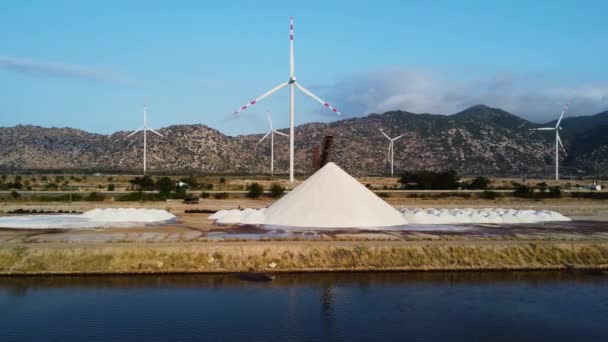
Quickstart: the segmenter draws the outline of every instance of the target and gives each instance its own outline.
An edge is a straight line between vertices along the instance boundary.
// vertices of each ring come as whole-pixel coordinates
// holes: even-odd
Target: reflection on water
[[[608,340],[608,276],[599,274],[556,272],[500,272],[462,273],[436,272],[432,273],[345,273],[279,274],[274,282],[257,283],[244,281],[232,275],[102,276],[75,277],[30,277],[0,278],[0,341],[85,340],[140,340],[153,341],[174,340],[191,341],[210,340],[257,341],[280,340],[341,340],[346,341],[395,340],[560,340]]]

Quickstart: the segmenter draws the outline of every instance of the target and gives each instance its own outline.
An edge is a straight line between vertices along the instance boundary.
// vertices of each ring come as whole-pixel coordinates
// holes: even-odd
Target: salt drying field
[[[114,227],[130,227],[145,224],[154,224],[170,222],[176,218],[174,215],[164,210],[152,209],[118,208],[110,208],[106,209],[94,209],[81,214],[38,215],[30,215],[10,216],[0,217],[0,228],[27,229],[84,229]]]
[[[439,225],[450,225],[453,230],[453,225],[462,224],[522,224],[552,222],[564,222],[572,220],[556,212],[547,210],[522,210],[498,208],[491,208],[475,209],[471,208],[459,209],[436,209],[430,208],[402,209],[401,213],[405,221],[404,224],[374,227],[364,227],[368,229],[384,229],[389,230],[412,229],[416,226],[432,225],[437,227],[428,229],[443,230]],[[273,220],[266,215],[267,209],[246,209],[222,210],[208,217],[219,224],[263,225],[278,226],[288,230],[298,230],[298,226],[284,226],[273,224]],[[305,227],[319,229],[360,228],[356,226],[346,227],[324,225],[323,227]]]

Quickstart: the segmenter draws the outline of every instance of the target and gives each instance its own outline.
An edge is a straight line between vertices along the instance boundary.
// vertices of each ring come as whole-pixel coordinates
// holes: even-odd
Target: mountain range
[[[308,123],[296,127],[296,172],[303,175],[312,172],[313,145],[322,145],[324,136],[333,135],[334,141],[330,159],[352,174],[361,175],[382,175],[388,171],[388,140],[378,132],[381,128],[390,136],[405,135],[395,142],[395,168],[397,173],[401,170],[457,170],[461,175],[514,176],[544,176],[552,174],[554,167],[554,132],[530,130],[537,127],[555,125],[555,122],[539,125],[497,108],[478,105],[452,115],[428,114],[416,114],[403,111],[393,111],[325,123]],[[129,132],[119,132],[109,135],[97,134],[70,128],[46,128],[28,125],[0,128],[0,170],[65,170],[141,171],[142,139],[126,137]],[[174,125],[159,130],[166,138],[148,135],[148,169],[153,172],[210,173],[266,173],[269,169],[270,145],[266,142],[256,145],[262,134],[229,136],[204,125]],[[566,117],[563,121],[561,134],[567,154],[561,154],[563,175],[578,174],[599,176],[608,174],[608,111],[590,116]],[[288,172],[288,138],[275,136],[275,171],[282,173]]]

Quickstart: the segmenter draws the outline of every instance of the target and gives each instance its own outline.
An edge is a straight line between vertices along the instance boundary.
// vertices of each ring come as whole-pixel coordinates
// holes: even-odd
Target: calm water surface
[[[80,277],[0,278],[0,341],[264,341],[279,340],[302,341],[334,340],[341,341],[462,341],[481,340],[504,341],[608,341],[608,276],[577,273],[559,273],[513,272],[509,273],[371,273],[279,275],[275,281],[268,283],[247,282],[231,275],[104,276]]]

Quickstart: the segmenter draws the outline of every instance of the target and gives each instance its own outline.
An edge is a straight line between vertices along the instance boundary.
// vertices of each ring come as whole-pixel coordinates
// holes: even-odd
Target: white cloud
[[[505,73],[486,78],[464,80],[429,71],[399,68],[394,68],[355,75],[342,80],[330,88],[322,88],[325,97],[349,115],[365,115],[373,112],[380,113],[392,110],[403,110],[415,113],[431,113],[448,114],[455,113],[477,104],[482,104],[503,109],[532,121],[543,122],[553,120],[566,102],[570,101],[570,115],[589,115],[608,110],[608,84],[563,85],[540,75]]]
[[[32,60],[31,59],[0,56],[0,69],[3,69],[19,73],[37,76],[56,77],[70,78],[77,79],[100,82],[114,82],[119,80],[118,76],[110,72],[94,68],[68,64],[64,64],[46,61]]]

